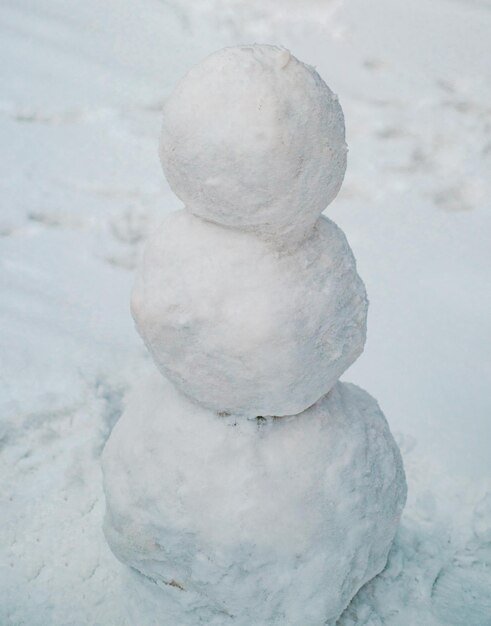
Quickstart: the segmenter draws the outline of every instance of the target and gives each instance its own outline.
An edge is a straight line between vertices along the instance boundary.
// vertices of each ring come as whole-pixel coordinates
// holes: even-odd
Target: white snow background
[[[99,455],[135,373],[153,367],[134,329],[128,308],[134,266],[143,238],[165,213],[180,206],[161,174],[157,153],[161,104],[181,74],[213,50],[230,44],[257,42],[285,45],[300,59],[315,66],[344,105],[350,154],[345,187],[326,213],[344,229],[355,253],[371,301],[366,352],[343,378],[363,386],[378,399],[401,446],[408,478],[409,500],[386,570],[361,590],[339,622],[340,626],[491,626],[491,1],[485,0],[142,0],[1,0],[0,5],[0,152],[2,161],[0,220],[0,500],[0,626],[175,626],[143,609],[138,624],[130,623],[121,598],[125,568],[116,561],[103,540],[101,525],[104,509]]]

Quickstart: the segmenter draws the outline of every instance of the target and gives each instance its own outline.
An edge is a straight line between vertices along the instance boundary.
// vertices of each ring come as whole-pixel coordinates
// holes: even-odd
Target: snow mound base
[[[337,98],[314,69],[300,62],[286,49],[269,45],[227,47],[214,53],[189,71],[170,96],[165,105],[160,147],[162,167],[172,189],[192,213],[219,224],[251,231],[268,238],[299,240],[308,235],[319,215],[336,196],[344,178],[347,154],[343,113]]]
[[[160,370],[184,393],[212,410],[251,417],[259,415],[295,415],[310,406],[331,389],[341,375],[362,352],[366,334],[367,301],[364,285],[357,273],[355,260],[343,233],[334,223],[323,217],[318,220],[310,237],[293,251],[280,252],[253,234],[220,227],[181,211],[169,215],[155,234],[147,242],[143,261],[139,267],[132,297],[132,310],[138,329]]]
[[[237,419],[233,416],[222,417],[189,401],[157,373],[141,382],[129,395],[125,412],[114,429],[102,455],[106,501],[105,536],[115,555],[149,578],[140,584],[159,590],[161,610],[181,626],[206,624],[317,626],[335,622],[359,588],[384,568],[406,498],[406,485],[400,454],[378,405],[367,393],[351,384],[337,383],[330,393],[300,415],[294,417]]]

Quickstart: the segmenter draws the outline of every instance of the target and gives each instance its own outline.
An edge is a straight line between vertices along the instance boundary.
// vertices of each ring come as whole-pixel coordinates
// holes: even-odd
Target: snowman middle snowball
[[[341,229],[319,214],[335,196],[341,184],[346,165],[343,112],[336,98],[314,69],[302,63],[281,47],[257,45],[223,49],[192,70],[179,84],[165,106],[160,152],[162,164],[172,188],[186,203],[186,208],[168,216],[157,233],[148,241],[132,295],[132,312],[139,332],[162,373],[190,398],[213,411],[250,417],[296,415],[327,393],[363,350],[366,332],[367,299],[364,286],[357,273],[354,257]]]
[[[334,223],[326,218],[319,219],[309,239],[293,251],[281,251],[253,235],[211,224],[182,210],[168,216],[157,233],[148,240],[132,296],[132,311],[139,331],[160,370],[185,394],[212,410],[253,417],[260,415],[293,415],[301,412],[330,390],[342,373],[362,352],[365,339],[367,302],[364,286],[356,271],[355,260],[343,233]]]

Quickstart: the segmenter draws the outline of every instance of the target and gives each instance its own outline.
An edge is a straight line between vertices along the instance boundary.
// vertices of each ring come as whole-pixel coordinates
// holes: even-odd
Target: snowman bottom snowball
[[[223,417],[188,400],[156,372],[135,388],[128,398],[126,410],[114,429],[103,453],[104,488],[107,504],[104,531],[114,555],[146,576],[138,584],[157,590],[162,619],[170,615],[178,626],[205,624],[244,626],[321,626],[335,622],[359,588],[384,568],[406,498],[406,485],[400,453],[377,403],[364,391],[351,384],[339,383],[315,404],[298,416],[261,419]]]

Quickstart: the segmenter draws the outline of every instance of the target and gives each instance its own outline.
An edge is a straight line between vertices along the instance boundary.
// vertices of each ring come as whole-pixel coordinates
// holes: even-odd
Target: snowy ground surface
[[[341,626],[491,626],[491,272],[491,2],[487,0],[302,0],[139,0],[89,0],[72,4],[61,0],[2,0],[0,7],[0,118],[2,167],[0,221],[1,430],[0,621],[1,626],[136,626],[125,609],[122,581],[127,574],[102,540],[101,448],[120,412],[123,396],[136,372],[151,366],[130,320],[128,301],[135,259],[145,235],[165,213],[179,206],[162,177],[157,157],[159,110],[164,97],[189,66],[220,46],[255,41],[284,44],[299,58],[314,65],[340,97],[346,113],[350,160],[343,192],[327,213],[344,229],[353,248],[371,300],[367,351],[344,377],[364,387],[378,399],[400,441],[408,475],[409,500],[387,569],[360,592],[339,622]],[[142,611],[137,625],[178,626]]]

